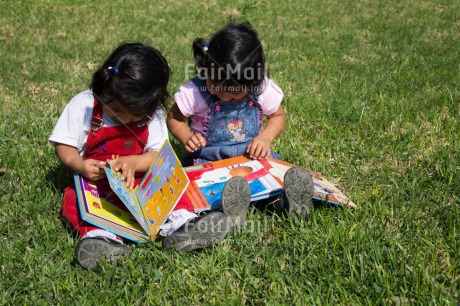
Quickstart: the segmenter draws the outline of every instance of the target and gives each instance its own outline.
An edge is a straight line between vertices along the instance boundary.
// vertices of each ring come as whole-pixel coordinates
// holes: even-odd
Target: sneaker
[[[224,239],[228,232],[227,221],[225,215],[220,212],[212,212],[202,217],[191,221],[185,224],[184,228],[164,238],[162,243],[164,248],[169,251],[175,248],[180,251],[186,252],[206,248],[218,243]]]
[[[284,205],[290,217],[296,222],[300,216],[304,220],[312,208],[313,185],[313,181],[311,176],[307,170],[299,167],[292,167],[285,173],[284,180]]]
[[[222,210],[225,215],[229,218],[231,222],[231,226],[239,226],[243,228],[247,225],[246,224],[247,210],[250,204],[251,196],[251,191],[248,182],[242,176],[237,176],[230,179],[224,186],[222,193]]]
[[[79,241],[76,248],[76,258],[78,263],[83,267],[87,269],[94,270],[98,267],[99,260],[107,261],[113,265],[116,265],[119,257],[122,255],[128,255],[130,252],[130,248],[123,244],[114,242],[107,238],[103,237],[94,237],[92,238],[86,238]]]

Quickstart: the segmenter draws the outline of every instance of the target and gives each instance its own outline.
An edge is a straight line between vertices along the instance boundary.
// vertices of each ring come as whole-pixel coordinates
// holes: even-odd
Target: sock
[[[114,234],[105,230],[101,229],[97,229],[95,230],[91,230],[81,237],[81,239],[90,238],[103,237],[107,238],[116,243],[123,244],[123,241]]]

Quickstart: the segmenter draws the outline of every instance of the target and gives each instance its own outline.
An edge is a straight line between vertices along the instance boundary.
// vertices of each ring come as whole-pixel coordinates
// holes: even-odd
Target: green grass
[[[460,7],[456,1],[230,1],[226,4],[215,1],[198,4],[194,1],[122,1],[98,2],[62,1],[0,1],[0,304],[200,304],[382,304],[401,303],[457,305],[460,299],[460,190],[459,17]],[[70,98],[87,87],[96,68],[120,42],[140,41],[159,48],[168,60],[174,75],[169,87],[172,94],[185,80],[185,65],[192,63],[191,44],[195,37],[209,35],[231,19],[239,21],[250,20],[259,33],[264,45],[270,74],[285,92],[284,104],[288,117],[286,131],[274,142],[274,149],[286,160],[321,172],[344,190],[359,205],[355,211],[321,205],[299,226],[282,217],[258,211],[250,211],[249,220],[260,228],[231,237],[211,250],[187,254],[169,253],[161,249],[161,241],[132,246],[133,253],[117,268],[107,266],[99,273],[83,270],[73,260],[77,240],[59,219],[62,193],[69,180],[47,140],[60,113]]]

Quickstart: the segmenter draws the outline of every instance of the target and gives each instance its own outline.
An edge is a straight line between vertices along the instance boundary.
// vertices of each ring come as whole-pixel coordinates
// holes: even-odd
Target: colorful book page
[[[160,227],[181,197],[190,182],[169,142],[166,141],[146,174],[137,187],[135,192],[144,216],[147,221],[148,230],[153,237],[158,233]]]
[[[79,175],[75,174],[74,178],[77,196],[80,208],[81,215],[84,220],[114,233],[125,238],[137,241],[142,241],[149,238],[137,221],[111,189],[108,182],[101,180],[96,183],[88,181]]]
[[[221,192],[226,182],[232,177],[237,175],[244,176],[248,181],[251,191],[251,199],[261,199],[267,197],[276,191],[281,189],[280,185],[266,169],[260,161],[252,160],[227,166],[203,173],[201,177],[195,181],[196,184],[200,189],[206,200],[210,205],[212,210],[221,207]],[[238,173],[237,171],[242,171],[245,173]]]
[[[87,182],[78,175],[74,176],[78,200],[82,216],[84,220],[126,238],[140,242],[148,238],[154,239],[160,228],[185,191],[189,183],[189,179],[182,167],[169,142],[165,142],[138,186],[133,190],[129,189],[121,179],[121,173],[116,171],[112,162],[107,160],[109,167],[104,167],[107,177],[107,181],[103,187],[99,187],[99,180],[97,186]]]
[[[314,193],[313,198],[317,200],[324,201],[336,205],[347,205],[348,208],[357,208],[356,204],[354,203],[335,186],[335,185],[324,178],[313,177],[314,187]]]
[[[115,171],[114,166],[111,161],[107,161],[110,167],[104,167],[107,177],[110,186],[113,191],[125,205],[134,217],[144,230],[145,232],[149,232],[147,222],[143,214],[138,201],[135,191],[128,188],[125,184],[120,177],[120,173]]]
[[[255,161],[243,156],[238,156],[233,158],[207,163],[184,168],[192,179],[186,193],[193,203],[196,212],[212,209],[218,209],[220,206],[222,189],[226,182],[233,176],[243,176],[249,183],[251,190],[251,201],[256,201],[274,196],[282,192],[284,176],[287,170],[295,165],[277,159],[269,158],[267,160]],[[357,206],[337,188],[331,183],[323,178],[321,174],[307,169],[312,176],[314,184],[314,191],[313,198],[322,201],[337,205],[346,205],[352,209]]]
[[[306,169],[312,177],[314,185],[313,199],[321,201],[325,201],[331,204],[338,205],[346,205],[350,208],[355,208],[356,206],[353,202],[338,189],[335,185],[324,178],[321,173],[316,172]],[[273,167],[270,171],[270,173],[282,182],[281,186],[285,185],[284,184],[284,175],[288,169],[292,167],[293,165],[274,159],[269,159],[268,162]]]

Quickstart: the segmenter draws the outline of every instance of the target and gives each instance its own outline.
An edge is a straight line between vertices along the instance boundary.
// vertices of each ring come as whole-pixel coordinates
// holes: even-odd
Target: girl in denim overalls
[[[223,159],[239,155],[248,154],[251,159],[264,159],[270,156],[279,158],[271,149],[271,144],[281,133],[285,126],[286,116],[281,104],[283,93],[276,83],[266,77],[264,56],[261,43],[256,33],[248,23],[230,24],[213,34],[209,42],[197,37],[193,43],[193,49],[198,75],[180,88],[174,97],[176,102],[169,111],[167,121],[169,130],[184,146],[188,152],[183,161],[184,166]],[[313,183],[308,172],[300,168],[291,168],[285,178],[285,192],[289,214],[295,217],[298,213],[305,218],[311,205]],[[262,128],[263,117],[266,117],[266,125]],[[246,213],[244,209],[239,208],[241,216]],[[225,213],[226,207],[222,205]]]

